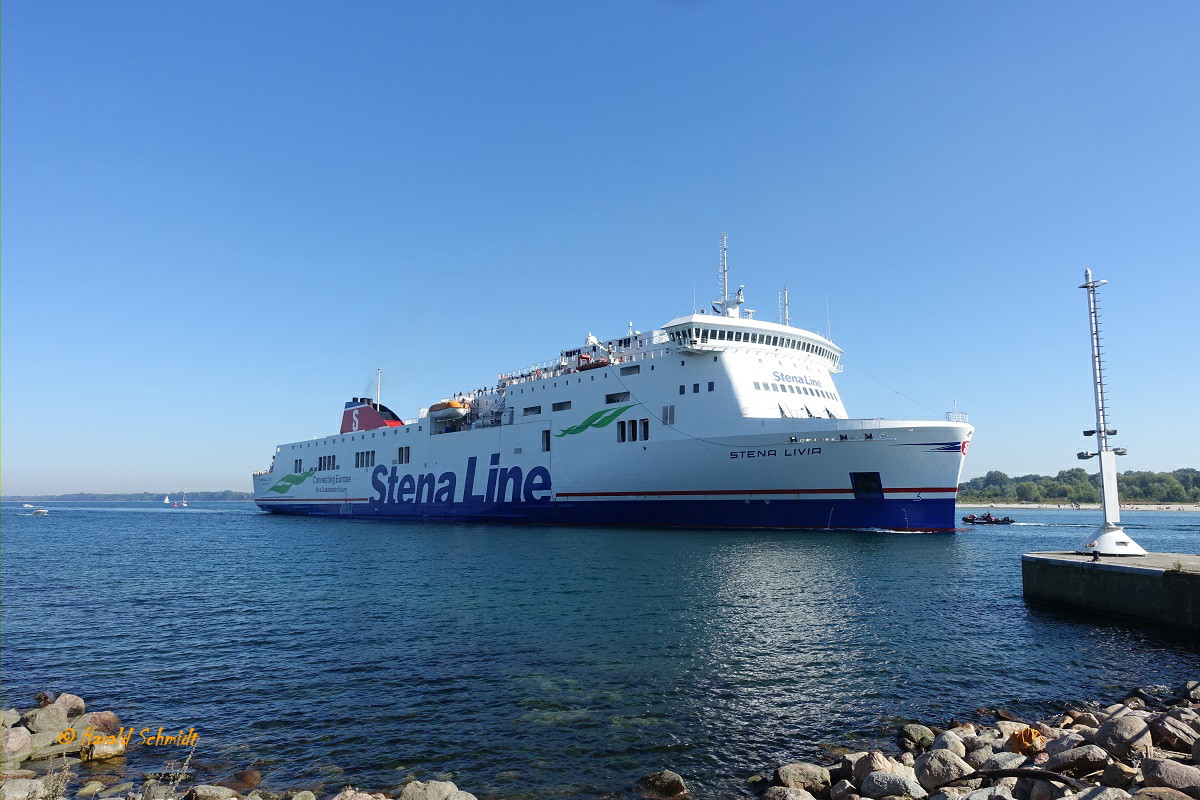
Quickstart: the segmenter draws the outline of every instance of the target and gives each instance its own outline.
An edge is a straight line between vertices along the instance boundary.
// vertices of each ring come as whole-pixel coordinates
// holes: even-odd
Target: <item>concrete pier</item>
[[[1041,552],[1022,555],[1023,590],[1025,598],[1097,613],[1105,616],[1152,622],[1200,631],[1200,555],[1165,553],[1149,553],[1143,557],[1105,557],[1099,562],[1092,561],[1091,556],[1065,552]]]

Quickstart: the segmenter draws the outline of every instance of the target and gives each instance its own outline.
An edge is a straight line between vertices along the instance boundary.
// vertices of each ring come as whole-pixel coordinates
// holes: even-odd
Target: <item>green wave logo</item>
[[[555,436],[558,438],[581,433],[590,428],[602,428],[607,426],[617,419],[623,412],[635,406],[631,404],[617,408],[598,411],[588,417],[580,423],[560,430]]]
[[[302,474],[290,474],[281,478],[279,482],[267,490],[281,494],[285,494],[294,486],[300,485],[315,474],[316,469],[310,469]]]

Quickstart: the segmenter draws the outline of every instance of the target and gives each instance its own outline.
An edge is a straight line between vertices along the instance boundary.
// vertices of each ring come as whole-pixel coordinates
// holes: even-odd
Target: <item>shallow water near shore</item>
[[[1099,512],[1041,509],[1009,512],[1023,524],[935,536],[878,532],[717,532],[370,522],[277,517],[244,504],[196,503],[182,510],[149,503],[51,503],[49,517],[33,517],[10,503],[3,508],[1,641],[3,705],[28,707],[37,689],[70,690],[136,728],[197,729],[201,779],[218,780],[254,762],[267,788],[393,788],[407,777],[447,777],[479,796],[586,797],[627,787],[642,774],[669,766],[706,797],[739,795],[750,773],[818,754],[820,747],[886,736],[896,719],[963,720],[983,705],[1036,716],[1064,702],[1113,699],[1132,686],[1200,678],[1200,643],[1193,634],[1028,607],[1022,602],[1019,555],[1027,551],[1074,549],[1098,522]],[[1200,516],[1184,512],[1124,512],[1127,531],[1149,551],[1198,552]],[[140,748],[127,760],[150,771],[187,754],[167,748]]]

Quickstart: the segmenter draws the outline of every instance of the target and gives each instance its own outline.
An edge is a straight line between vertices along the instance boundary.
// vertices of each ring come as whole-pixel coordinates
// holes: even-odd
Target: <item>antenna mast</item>
[[[722,314],[724,314],[729,301],[728,280],[727,247],[727,233],[722,232],[720,241],[719,252],[719,274],[718,278],[719,282],[720,300],[722,310]]]
[[[781,301],[780,322],[786,326],[790,326],[790,303],[789,298],[788,287],[785,283],[781,295]]]
[[[1145,555],[1145,551],[1125,534],[1120,524],[1116,461],[1116,456],[1126,454],[1125,448],[1109,448],[1108,436],[1116,434],[1116,430],[1108,428],[1098,302],[1096,290],[1106,284],[1107,280],[1093,280],[1091,269],[1085,269],[1085,283],[1079,287],[1087,290],[1090,322],[1091,358],[1096,414],[1096,430],[1083,431],[1086,436],[1096,435],[1098,452],[1081,452],[1077,455],[1082,461],[1099,456],[1103,515],[1103,523],[1094,539],[1076,552],[1104,555],[1132,556]]]
[[[377,364],[377,381],[376,404],[376,410],[378,410],[382,404],[381,399],[381,366]]]

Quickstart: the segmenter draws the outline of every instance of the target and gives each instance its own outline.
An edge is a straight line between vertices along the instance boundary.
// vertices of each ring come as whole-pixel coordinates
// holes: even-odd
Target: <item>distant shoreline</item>
[[[1082,503],[1077,510],[1068,504],[1042,503],[1004,503],[958,502],[956,507],[966,509],[989,508],[1012,509],[1050,509],[1092,511],[1100,510],[1100,503]],[[1124,511],[1143,511],[1200,512],[1200,504],[1121,504],[1120,509]]]

